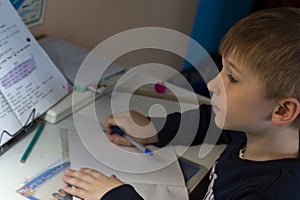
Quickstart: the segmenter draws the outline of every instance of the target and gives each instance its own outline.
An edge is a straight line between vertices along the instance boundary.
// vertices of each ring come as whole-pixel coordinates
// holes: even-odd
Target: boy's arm
[[[128,184],[124,184],[109,191],[100,199],[103,200],[120,199],[125,200],[143,200],[143,199],[135,190],[132,186]]]
[[[166,119],[160,118],[152,118],[151,121],[154,125],[158,131],[158,138],[159,142],[155,145],[160,147],[164,146],[168,144],[181,145],[197,144],[202,143],[204,139],[210,122],[211,112],[211,107],[206,105],[202,105],[199,109],[190,110],[183,113],[177,113],[169,114]],[[179,130],[180,123],[182,123],[181,129]],[[199,116],[199,119],[198,119],[194,116]],[[194,136],[192,135],[194,131],[195,132]],[[197,122],[198,124],[198,130],[197,127]],[[175,139],[174,137],[177,135]]]
[[[107,133],[109,133],[109,140],[116,144],[126,146],[132,146],[130,142],[123,137],[115,134],[111,128],[112,125],[116,125],[123,129],[135,139],[143,144],[153,144],[159,147],[162,147],[168,145],[190,145],[199,144],[203,142],[210,124],[211,118],[211,106],[203,105],[198,109],[191,110],[183,113],[182,114],[178,113],[169,114],[166,118],[149,118],[133,110],[128,112],[118,113],[107,117],[104,126]],[[228,143],[229,140],[223,137],[230,134],[222,134],[228,131],[222,131],[221,137],[217,138],[221,130],[216,127],[214,122],[212,122],[213,131],[211,131],[217,135],[209,135],[209,139],[205,142],[214,143],[218,139],[217,143]],[[150,126],[143,127],[148,124]]]

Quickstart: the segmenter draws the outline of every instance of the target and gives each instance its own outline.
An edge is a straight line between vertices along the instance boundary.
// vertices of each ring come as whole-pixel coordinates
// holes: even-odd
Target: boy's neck
[[[288,158],[299,158],[299,129],[289,128],[286,127],[281,129],[275,128],[277,129],[268,132],[252,134],[253,133],[246,133],[247,139],[247,143],[245,148],[244,157],[246,159],[256,161],[261,161],[274,160]]]

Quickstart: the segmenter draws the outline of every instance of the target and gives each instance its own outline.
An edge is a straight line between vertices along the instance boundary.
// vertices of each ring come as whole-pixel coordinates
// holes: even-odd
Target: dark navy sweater
[[[239,152],[244,146],[246,142],[246,138],[244,133],[223,130],[221,135],[218,140],[218,143],[226,143],[227,147],[216,162],[211,171],[209,178],[210,182],[204,199],[229,200],[276,200],[289,200],[300,199],[300,159],[292,159],[292,158],[260,162],[245,160],[239,158]],[[168,145],[178,132],[179,121],[183,118],[195,124],[196,122],[192,120],[195,112],[200,112],[200,116],[198,132],[191,144],[198,144],[203,141],[207,130],[210,119],[210,106],[202,106],[199,110],[190,111],[183,114],[176,113],[169,115],[164,123],[164,127],[158,133],[159,142],[156,146],[163,146]],[[102,200],[115,200],[113,199],[136,200],[143,199],[134,189],[132,186],[125,184],[110,191],[103,196]],[[152,119],[154,124],[157,126],[157,119]],[[180,143],[185,145],[186,141],[180,141]]]

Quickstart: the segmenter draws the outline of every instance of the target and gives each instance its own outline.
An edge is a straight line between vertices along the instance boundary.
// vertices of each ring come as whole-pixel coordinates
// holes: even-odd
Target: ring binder
[[[4,134],[6,134],[11,137],[13,138],[11,139],[0,147],[0,156],[10,148],[16,144],[16,143],[22,139],[35,128],[36,124],[34,118],[35,120],[35,115],[36,109],[34,108],[29,115],[24,125],[19,131],[14,134],[11,134],[7,131],[6,130],[2,131],[1,135],[0,136],[0,144],[2,143],[2,139]]]

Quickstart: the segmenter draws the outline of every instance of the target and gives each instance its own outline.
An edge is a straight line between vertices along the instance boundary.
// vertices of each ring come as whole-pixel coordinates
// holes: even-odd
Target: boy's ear
[[[277,105],[273,111],[272,116],[272,120],[273,124],[278,125],[282,125],[290,123],[299,115],[300,111],[300,103],[297,99],[293,98],[286,98],[279,101],[279,105]]]

